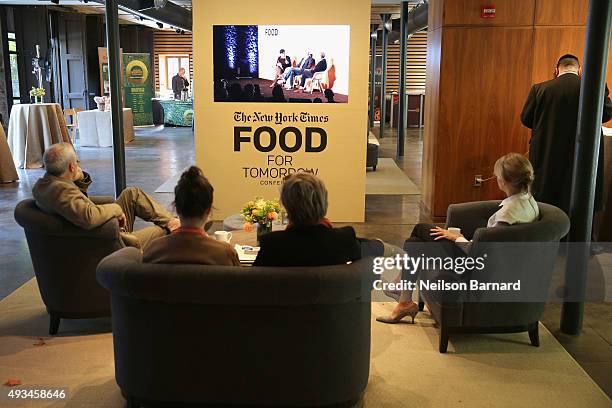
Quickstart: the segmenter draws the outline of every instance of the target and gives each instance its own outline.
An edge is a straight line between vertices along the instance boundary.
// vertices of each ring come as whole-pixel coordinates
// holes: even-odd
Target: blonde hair
[[[291,222],[296,225],[309,225],[318,223],[326,214],[328,206],[328,193],[323,181],[312,174],[308,172],[297,172],[285,178],[282,188],[280,200],[287,212],[288,217]]]
[[[509,153],[499,158],[494,165],[494,173],[497,178],[501,179],[507,184],[522,192],[529,192],[534,179],[534,171],[531,163],[526,157],[518,153]]]

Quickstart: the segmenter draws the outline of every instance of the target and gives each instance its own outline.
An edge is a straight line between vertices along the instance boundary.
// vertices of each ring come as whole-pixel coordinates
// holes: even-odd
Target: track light
[[[162,29],[164,27],[162,23],[160,22],[158,22],[156,23],[159,28]]]
[[[176,33],[180,34],[181,30],[177,28],[176,30],[175,28]]]
[[[53,4],[58,5],[59,5],[59,0],[50,0]]]

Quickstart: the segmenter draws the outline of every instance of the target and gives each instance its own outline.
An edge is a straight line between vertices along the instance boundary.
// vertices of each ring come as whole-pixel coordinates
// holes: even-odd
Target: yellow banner
[[[365,163],[367,136],[367,126],[370,0],[339,0],[322,4],[315,13],[289,12],[289,8],[273,2],[238,0],[230,3],[211,0],[193,1],[195,147],[197,163],[215,187],[215,220],[239,212],[244,203],[259,195],[267,199],[278,198],[283,177],[297,171],[310,171],[323,179],[329,191],[329,219],[339,222],[360,222],[364,220],[365,204]],[[334,91],[334,103],[328,103],[329,90]],[[282,92],[273,86],[282,87]]]

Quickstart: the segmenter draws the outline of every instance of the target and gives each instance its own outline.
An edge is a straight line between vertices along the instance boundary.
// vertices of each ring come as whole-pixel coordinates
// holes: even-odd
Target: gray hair
[[[286,178],[283,184],[281,192],[281,202],[287,212],[288,217],[294,225],[310,225],[318,223],[326,214],[328,206],[328,193],[323,181],[312,174],[308,172],[299,172],[291,175]]]
[[[72,145],[72,144],[65,142],[61,142],[52,145],[46,149],[43,155],[43,162],[47,173],[56,176],[60,176],[68,170],[69,165],[77,160],[76,154]]]

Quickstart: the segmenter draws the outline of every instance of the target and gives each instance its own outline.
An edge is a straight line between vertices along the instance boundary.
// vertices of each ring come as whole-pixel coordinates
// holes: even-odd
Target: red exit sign
[[[496,9],[495,5],[490,5],[488,6],[483,6],[481,10],[481,17],[484,18],[495,18],[496,16]]]

